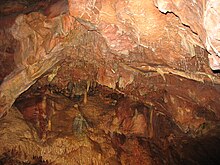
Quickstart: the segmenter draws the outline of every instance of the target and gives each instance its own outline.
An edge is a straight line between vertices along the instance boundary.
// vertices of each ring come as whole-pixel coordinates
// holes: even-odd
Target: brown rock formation
[[[219,120],[219,90],[220,79],[218,74],[211,71],[219,69],[219,23],[220,15],[218,9],[220,5],[216,0],[207,1],[161,0],[117,0],[113,1],[101,0],[76,0],[32,1],[20,0],[16,2],[7,1],[0,7],[1,11],[0,48],[1,54],[0,117],[6,114],[17,99],[21,99],[24,105],[30,105],[21,98],[34,100],[33,95],[38,89],[45,90],[41,94],[50,98],[57,94],[67,97],[71,100],[84,98],[84,104],[80,104],[80,108],[88,109],[93,112],[93,106],[100,110],[97,116],[84,111],[81,117],[71,113],[63,114],[64,119],[69,116],[73,117],[85,124],[88,119],[99,129],[109,136],[104,138],[111,139],[113,147],[109,144],[107,145],[111,151],[100,159],[98,151],[95,150],[95,155],[90,155],[91,162],[103,160],[117,163],[120,159],[122,164],[130,160],[133,155],[140,159],[142,153],[146,156],[141,160],[134,160],[133,163],[140,164],[146,159],[151,163],[150,155],[146,148],[152,147],[145,138],[151,139],[156,141],[163,137],[157,145],[163,145],[166,151],[167,143],[171,142],[174,137],[184,134],[195,136],[206,131],[203,127],[207,125],[210,129],[215,127]],[[41,99],[32,103],[35,105],[28,107],[20,106],[28,109],[23,115],[32,120],[39,120],[40,125],[36,126],[41,138],[47,130],[39,127],[44,127],[44,123],[51,119],[47,116],[54,116],[52,123],[60,119],[59,115],[44,111],[38,111]],[[91,103],[89,92],[94,94],[96,99],[102,101],[104,105],[95,105]],[[54,108],[54,104],[63,110],[65,106],[49,101],[48,106]],[[51,158],[43,154],[43,159],[53,162],[57,157]],[[114,109],[111,113],[103,112],[105,105],[109,109]],[[124,137],[135,137],[136,138],[123,141]],[[91,90],[97,86],[100,94],[96,95],[97,89]],[[93,135],[89,136],[90,140],[96,134],[92,131]],[[167,160],[154,160],[160,163]],[[73,105],[67,101],[62,104]],[[92,106],[85,105],[89,101]],[[59,130],[59,122],[55,127]],[[161,126],[162,120],[166,123]],[[104,85],[110,89],[104,89]],[[33,116],[37,111],[38,115]],[[168,132],[173,129],[172,133]]]
[[[220,2],[214,0],[208,1],[209,0],[200,1],[196,0],[190,2],[182,0],[175,1],[165,0],[155,0],[155,3],[161,11],[165,13],[168,12],[172,12],[178,15],[179,18],[181,19],[182,23],[188,25],[192,30],[194,32],[198,35],[206,49],[211,53],[210,60],[210,67],[214,70],[218,70],[219,68],[219,58],[220,54],[219,53],[220,49],[219,44],[219,30],[220,14],[219,12]]]

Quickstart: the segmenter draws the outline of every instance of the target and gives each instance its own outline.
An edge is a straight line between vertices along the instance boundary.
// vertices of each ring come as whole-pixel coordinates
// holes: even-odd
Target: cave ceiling
[[[68,82],[84,80],[91,82],[95,81],[99,84],[111,88],[119,93],[140,101],[148,106],[157,108],[162,113],[171,115],[183,131],[197,128],[207,119],[196,116],[196,111],[202,109],[208,113],[214,113],[217,120],[220,114],[218,110],[220,94],[219,90],[220,79],[218,74],[219,64],[219,23],[220,15],[219,11],[220,3],[213,0],[209,1],[161,0],[115,0],[109,1],[105,0],[33,1],[19,0],[17,1],[6,1],[0,5],[1,13],[0,42],[1,56],[0,116],[3,116],[10,108],[18,97],[34,84],[43,85],[48,84],[55,85],[60,88],[66,88]]]
[[[219,74],[220,66],[220,2],[216,0],[109,0],[2,0],[0,4],[0,123],[0,147],[0,155],[4,154],[6,149],[21,145],[31,160],[33,154],[58,163],[65,162],[70,164],[74,161],[72,155],[76,154],[84,159],[86,165],[87,158],[99,162],[118,162],[120,157],[121,164],[131,161],[135,164],[143,164],[149,162],[171,162],[174,153],[181,153],[180,157],[186,156],[193,162],[197,157],[192,154],[187,156],[188,150],[197,153],[193,145],[211,146],[219,143],[219,131],[217,136],[206,140],[199,134],[214,135],[212,131],[219,126],[220,110],[220,78]],[[47,133],[56,132],[60,133],[59,123],[65,123],[64,131],[71,136],[56,136],[59,138],[44,137]],[[71,129],[83,135],[88,133],[86,146],[72,137]],[[179,137],[196,138],[185,148],[177,145]],[[27,124],[23,121],[35,121],[36,128]],[[74,104],[74,99],[78,99],[83,95],[82,103]],[[77,151],[76,147],[83,148],[84,155]],[[45,144],[52,139],[56,139],[50,145]],[[41,121],[47,122],[48,131]],[[61,144],[65,147],[62,151],[58,149]],[[51,109],[55,109],[57,113],[51,114]],[[157,146],[162,146],[159,154]],[[23,116],[18,112],[16,107],[22,112]],[[156,152],[157,158],[151,158]],[[214,143],[206,143],[214,139]],[[51,131],[53,125],[55,132]],[[156,146],[150,146],[155,142]],[[182,156],[182,150],[186,150]],[[69,156],[65,155],[68,150]],[[169,150],[170,146],[174,151]],[[152,148],[153,152],[149,152]]]

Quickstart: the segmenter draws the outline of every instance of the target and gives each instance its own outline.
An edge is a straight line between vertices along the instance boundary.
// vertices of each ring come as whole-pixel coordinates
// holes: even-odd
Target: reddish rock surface
[[[217,70],[220,69],[219,64],[220,49],[219,34],[220,26],[219,28],[220,19],[220,15],[219,10],[220,6],[220,2],[215,0],[211,0],[197,1],[199,0],[188,2],[190,1],[180,0],[175,1],[167,0],[156,0],[154,1],[159,10],[164,13],[168,12],[172,12],[178,15],[179,18],[181,19],[182,23],[187,25],[191,28],[193,32],[197,33],[203,44],[207,50],[211,53],[210,60],[210,66],[213,70]]]
[[[115,106],[114,113],[104,119],[97,117],[99,122],[105,119],[109,124],[94,123],[97,127],[111,134],[111,139],[117,141],[123,140],[123,136],[137,138],[121,143],[120,150],[127,150],[116,156],[123,162],[129,161],[132,156],[140,157],[144,153],[146,159],[151,161],[149,153],[145,153],[145,149],[137,147],[136,143],[141,143],[139,138],[146,138],[155,140],[158,146],[163,144],[166,149],[166,143],[171,141],[174,137],[184,134],[195,136],[206,131],[204,125],[211,129],[218,123],[220,115],[219,108],[220,79],[219,74],[212,71],[219,68],[219,15],[218,11],[219,3],[215,1],[193,1],[147,0],[143,1],[139,0],[117,0],[113,1],[101,0],[92,1],[84,0],[38,1],[28,2],[23,0],[15,2],[10,1],[1,6],[1,10],[0,49],[1,61],[0,76],[1,80],[0,93],[0,117],[6,114],[18,97],[24,92],[30,88],[30,93],[35,93],[37,88],[46,88],[46,96],[49,88],[54,93],[60,94],[71,99],[83,96],[86,104],[88,88],[98,85],[110,88],[106,90],[101,88],[99,99],[110,106]],[[31,118],[38,110],[34,109],[40,102],[35,100],[34,105],[27,108],[26,116]],[[95,120],[93,114],[85,113],[88,119]],[[142,164],[142,160],[134,160],[134,164]],[[111,95],[105,94],[113,91],[118,96]],[[124,148],[124,143],[132,147]],[[122,101],[120,95],[127,98]],[[103,111],[104,107],[97,109]],[[41,116],[43,124],[45,119]],[[19,3],[13,8],[14,3]],[[166,120],[166,124],[160,124]],[[158,140],[163,136],[164,140]],[[111,99],[106,99],[107,95]],[[95,110],[90,107],[90,111]],[[119,161],[112,158],[115,162]]]
[[[159,12],[151,0],[147,1],[131,1],[127,2],[121,1],[116,1],[109,3],[102,1],[96,1],[93,3],[85,1],[69,1],[69,9],[70,15],[66,14],[66,5],[65,1],[61,1],[53,3],[45,10],[48,16],[46,17],[39,13],[31,13],[27,15],[18,16],[10,31],[15,39],[19,41],[19,49],[14,57],[18,69],[14,70],[15,73],[20,72],[24,77],[18,77],[22,82],[16,82],[17,90],[12,88],[18,75],[13,73],[2,83],[1,90],[1,96],[5,99],[6,104],[2,111],[8,109],[20,93],[33,84],[35,80],[59,61],[66,56],[79,59],[76,55],[82,56],[82,60],[88,59],[88,61],[95,60],[91,63],[97,65],[97,81],[114,89],[120,78],[120,85],[128,85],[123,83],[128,78],[120,76],[119,70],[122,65],[135,65],[135,68],[148,66],[150,64],[156,65],[160,68],[150,68],[162,75],[170,72],[188,78],[198,81],[203,81],[210,78],[217,84],[219,80],[208,70],[207,55],[201,60],[192,60],[200,56],[198,55],[205,52],[200,48],[196,48],[193,44],[188,41],[190,37],[193,41],[198,40],[198,36],[192,33],[189,28],[181,24],[177,17],[171,14],[165,15]],[[93,43],[97,43],[102,42],[102,44],[97,44],[98,49],[92,44],[90,50],[87,45],[92,41],[92,37],[94,37]],[[51,13],[52,8],[58,8],[57,13]],[[130,84],[133,76],[128,77]],[[10,97],[8,92],[13,89],[13,91]],[[196,72],[192,75],[184,72]],[[25,77],[30,77],[29,72],[32,78],[25,79]],[[89,39],[86,44],[85,38]],[[175,70],[183,70],[183,72],[177,71]],[[113,60],[117,60],[116,64]],[[43,64],[39,64],[41,60]],[[102,65],[107,62],[107,65]],[[43,63],[47,64],[45,67]],[[12,84],[11,86],[6,84]],[[26,79],[26,81],[21,80]]]

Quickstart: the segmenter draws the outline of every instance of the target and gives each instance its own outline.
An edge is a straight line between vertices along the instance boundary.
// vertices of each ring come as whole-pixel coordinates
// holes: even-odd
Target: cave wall
[[[196,137],[205,134],[218,125],[220,116],[219,107],[220,102],[219,73],[211,70],[219,70],[219,11],[219,2],[213,0],[209,1],[161,0],[131,0],[127,1],[121,0],[115,0],[110,2],[106,0],[70,0],[34,1],[20,0],[16,1],[6,1],[0,5],[0,39],[0,54],[1,58],[0,77],[0,111],[2,135],[0,153],[4,154],[4,148],[26,151],[20,155],[21,160],[32,160],[31,155],[42,156],[46,160],[61,162],[76,162],[81,158],[86,161],[87,157],[75,149],[84,146],[72,138],[60,137],[48,145],[43,145],[43,134],[40,140],[35,129],[26,123],[27,118],[23,118],[21,114],[14,107],[15,100],[25,103],[20,107],[33,121],[36,108],[42,111],[45,102],[31,104],[38,89],[45,90],[43,95],[47,100],[47,106],[55,109],[59,106],[59,115],[55,115],[55,120],[62,121],[63,109],[69,104],[74,107],[67,112],[73,116],[76,110],[69,98],[63,96],[68,89],[68,84],[79,83],[83,82],[87,85],[98,84],[100,88],[107,88],[109,93],[117,95],[120,99],[110,99],[102,95],[107,91],[103,90],[95,99],[84,105],[85,116],[103,133],[97,132],[96,127],[92,128],[87,143],[83,150],[85,153],[90,150],[89,160],[96,162],[103,161],[110,162],[114,159],[119,157],[117,150],[123,150],[128,152],[121,152],[120,158],[122,162],[132,161],[136,164],[163,162],[174,161],[172,154],[182,153],[182,148],[174,143],[185,144],[177,139],[184,136],[188,138]],[[58,148],[60,144],[68,148],[69,157],[62,151],[60,159],[56,159],[60,152],[49,145],[51,144]],[[103,143],[101,147],[105,152],[100,158],[100,149],[96,149],[100,138]],[[163,156],[152,159],[152,152]],[[71,127],[72,118],[65,122]],[[95,117],[91,115],[95,110],[99,112]],[[18,148],[28,143],[29,148]],[[115,107],[111,109],[107,112],[105,106]],[[193,159],[186,151],[183,155]],[[15,130],[16,134],[13,134],[14,125],[18,125]],[[75,152],[79,159],[73,160]],[[194,147],[187,144],[186,150]],[[41,153],[37,152],[31,148],[40,149]],[[63,97],[54,98],[56,93]],[[102,107],[98,106],[99,102],[103,103]],[[26,152],[31,153],[25,157]],[[113,144],[108,144],[111,139]],[[91,103],[95,108],[91,108]],[[119,96],[123,96],[122,100]],[[149,143],[146,139],[150,139]]]
[[[219,118],[218,106],[219,102],[219,90],[218,85],[220,81],[218,74],[214,74],[209,67],[209,63],[208,52],[202,48],[207,47],[205,38],[210,38],[211,32],[204,33],[204,28],[201,20],[205,19],[201,13],[197,19],[189,19],[183,20],[181,13],[167,1],[122,1],[124,0],[110,2],[106,1],[82,1],[70,0],[68,1],[55,1],[39,12],[25,13],[17,16],[13,23],[10,23],[10,29],[5,32],[11,34],[17,42],[16,48],[14,52],[14,63],[10,73],[6,73],[3,81],[0,87],[1,116],[8,111],[18,96],[36,82],[37,80],[42,79],[42,83],[47,84],[54,84],[64,89],[69,81],[88,80],[92,80],[96,81],[100,84],[107,86],[133,98],[138,99],[151,106],[171,115],[184,131],[188,131],[188,129],[196,130],[201,124],[205,122],[205,118],[197,116],[197,110],[204,109],[210,112],[214,112],[217,118]],[[209,6],[210,2],[198,3],[198,11],[204,12],[204,5]],[[207,49],[215,57],[214,46]],[[172,11],[180,17],[170,13],[164,14],[159,11],[158,8],[163,12]],[[198,20],[198,23],[194,24],[190,23],[191,20]],[[177,0],[176,2],[180,7],[183,2]],[[2,27],[8,29],[9,23]],[[193,12],[191,16],[197,18]],[[187,3],[184,3],[187,11]],[[186,26],[182,23],[190,25]]]

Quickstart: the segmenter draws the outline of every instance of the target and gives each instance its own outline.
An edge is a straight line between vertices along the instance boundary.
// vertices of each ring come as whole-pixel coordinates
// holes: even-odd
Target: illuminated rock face
[[[136,0],[125,1],[121,0],[116,1],[98,0],[94,1],[82,0],[68,0],[64,1],[52,1],[48,4],[40,2],[36,6],[45,6],[41,11],[20,15],[5,23],[3,18],[2,33],[13,35],[15,45],[9,59],[14,55],[13,65],[10,71],[3,73],[0,89],[0,113],[1,117],[10,108],[18,96],[37,81],[43,85],[48,84],[56,86],[61,89],[65,89],[69,82],[76,82],[81,80],[94,81],[111,88],[153,107],[162,108],[165,113],[169,113],[184,131],[195,130],[205,121],[204,117],[198,117],[195,112],[202,107],[209,112],[213,111],[218,119],[219,115],[219,90],[218,85],[220,81],[219,77],[212,72],[209,66],[214,69],[218,69],[219,16],[218,9],[215,13],[215,8],[219,6],[219,2],[209,1],[193,1],[193,5],[184,1]],[[1,42],[3,54],[9,49],[3,49],[4,45],[8,45],[12,42]],[[143,122],[143,116],[138,116],[133,122]],[[178,17],[171,13],[163,14],[168,11],[175,13]],[[138,132],[136,127],[132,127],[133,131]],[[2,73],[7,68],[2,68]],[[207,56],[209,51],[212,55]],[[207,48],[208,52],[203,49]]]
[[[209,57],[210,61],[210,66],[213,70],[217,70],[220,69],[219,61],[220,51],[220,40],[219,42],[220,34],[219,35],[220,27],[220,15],[219,10],[220,6],[220,2],[215,0],[207,0],[201,1],[197,0],[193,1],[179,0],[175,1],[167,0],[156,0],[154,1],[156,5],[157,7],[158,5],[159,10],[165,13],[168,12],[172,12],[176,14],[181,19],[182,23],[187,25],[196,33],[197,33],[206,49],[213,55]]]
[[[1,62],[0,73],[0,118],[6,113],[21,94],[30,88],[29,92],[33,94],[39,89],[44,90],[43,95],[47,96],[47,107],[60,109],[52,120],[50,124],[59,130],[59,123],[55,123],[58,119],[65,122],[65,116],[75,117],[76,121],[74,127],[89,127],[90,123],[84,121],[90,119],[101,130],[110,134],[106,141],[111,139],[113,144],[133,155],[128,158],[125,152],[120,154],[121,162],[132,161],[136,164],[143,164],[144,160],[153,161],[150,154],[140,145],[142,138],[149,138],[156,141],[160,139],[164,146],[175,138],[175,132],[189,136],[196,136],[215,126],[220,117],[220,90],[219,86],[220,80],[219,75],[211,71],[220,69],[219,46],[220,15],[218,10],[220,2],[212,0],[208,1],[164,0],[72,0],[33,1],[35,5],[29,5],[32,1],[20,0],[1,6],[0,49]],[[34,116],[38,115],[41,120],[38,130],[41,124],[47,120],[48,114],[42,110],[45,104],[35,100],[34,96],[23,98],[24,105],[32,103],[29,98],[33,101],[33,105],[27,107],[23,106],[27,118],[37,120]],[[85,110],[84,118],[70,111],[68,115],[61,110],[67,105],[71,106],[74,95],[83,96],[85,101],[81,111]],[[104,88],[92,99],[87,93],[89,88],[97,87],[98,83],[100,88],[108,87],[107,93]],[[108,144],[111,149],[105,158],[118,157],[113,148]],[[95,146],[95,159],[99,160],[99,152]],[[141,138],[125,141],[126,137],[136,137]],[[58,99],[56,93],[63,95]],[[68,123],[68,127],[72,128],[72,124]],[[92,111],[97,113],[94,118]],[[12,121],[16,119],[7,116]],[[46,160],[49,155],[43,155]],[[130,160],[132,156],[138,159]],[[67,119],[72,122],[72,117]],[[84,128],[78,132],[84,132]],[[103,139],[107,135],[103,134]]]

